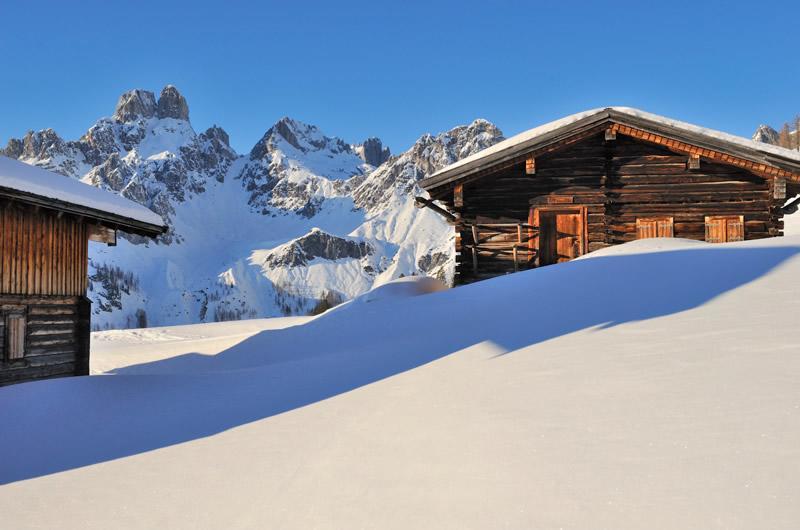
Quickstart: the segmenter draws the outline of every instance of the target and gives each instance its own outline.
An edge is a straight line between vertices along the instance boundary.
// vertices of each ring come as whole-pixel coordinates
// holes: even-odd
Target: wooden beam
[[[432,200],[421,197],[415,197],[415,207],[420,208],[427,207],[446,218],[449,222],[454,223],[458,222],[459,218],[446,210],[435,204]]]
[[[536,171],[535,158],[533,155],[528,155],[525,161],[525,175],[534,175]]]
[[[605,130],[605,140],[607,141],[611,141],[616,140],[616,129],[612,128],[609,128]]]
[[[687,166],[689,170],[699,169],[700,167],[700,155],[695,153],[691,153],[689,157]]]
[[[109,246],[116,246],[117,242],[116,234],[116,230],[97,224],[88,224],[88,239],[91,241],[105,243]]]
[[[455,208],[459,208],[463,207],[464,203],[463,187],[463,183],[455,184],[454,191],[454,195],[453,204]]]

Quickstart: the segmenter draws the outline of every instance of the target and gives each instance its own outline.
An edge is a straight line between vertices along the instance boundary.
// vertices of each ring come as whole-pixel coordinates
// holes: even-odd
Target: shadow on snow
[[[595,257],[499,278],[430,295],[366,303],[357,299],[301,326],[261,332],[215,356],[191,354],[116,370],[116,375],[62,379],[0,388],[0,452],[0,485],[129,456],[219,433],[228,429],[298,408],[391,376],[488,340],[509,352],[589,327],[610,326],[668,315],[699,306],[719,295],[756,279],[799,252],[800,247],[702,248],[644,254]]]

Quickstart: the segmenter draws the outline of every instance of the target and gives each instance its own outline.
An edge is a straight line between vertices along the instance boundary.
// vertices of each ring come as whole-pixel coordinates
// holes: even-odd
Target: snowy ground
[[[0,388],[0,528],[631,528],[793,528],[800,526],[800,348],[796,334],[800,302],[800,236],[763,241],[717,245],[675,240],[648,240],[617,247],[572,262],[441,292],[409,297],[417,283],[391,284],[316,318],[266,320],[95,334],[93,370],[113,375],[55,380]]]

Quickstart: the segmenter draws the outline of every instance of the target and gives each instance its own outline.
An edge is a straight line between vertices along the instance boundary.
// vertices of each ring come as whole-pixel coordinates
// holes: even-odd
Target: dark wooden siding
[[[90,304],[85,295],[88,280],[87,275],[88,225],[79,218],[8,201],[0,209],[0,320],[0,385],[45,378],[88,374]],[[18,337],[12,326],[23,331],[23,337]],[[16,353],[22,346],[22,356],[18,358]]]
[[[674,237],[703,240],[705,236],[705,217],[716,215],[745,215],[745,239],[757,239],[781,234],[782,224],[778,208],[780,204],[771,199],[769,180],[736,167],[703,161],[699,169],[693,170],[687,169],[687,157],[675,154],[661,147],[642,143],[619,134],[613,150],[612,164],[606,191],[609,200],[606,213],[609,219],[608,243],[613,244],[636,240],[636,219],[642,217],[673,216]]]
[[[54,211],[23,206],[8,202],[0,211],[0,293],[36,295],[83,295],[87,287],[87,251],[88,239],[87,224],[72,216],[60,216]]]
[[[0,295],[0,361],[0,386],[7,384],[28,380],[71,375],[79,375],[88,373],[88,300],[80,297]],[[26,321],[24,343],[24,357],[16,360],[8,358],[6,350],[9,345],[9,332],[7,324],[9,315],[24,315]]]
[[[436,194],[464,219],[456,228],[456,284],[515,271],[512,253],[497,251],[508,247],[516,240],[516,230],[492,230],[489,225],[497,223],[528,223],[531,204],[567,203],[587,207],[587,251],[637,239],[637,218],[673,217],[673,237],[704,240],[706,216],[743,215],[745,222],[745,239],[755,239],[782,234],[781,200],[772,198],[770,180],[740,168],[702,159],[699,169],[688,169],[686,155],[679,155],[663,147],[618,134],[616,139],[607,141],[603,131],[563,150],[536,158],[534,175],[526,174],[524,162],[463,184],[463,207],[454,207],[452,196]],[[516,269],[530,267],[534,262],[532,254],[517,257]],[[479,251],[473,256],[475,240],[470,224],[485,225],[478,232]],[[477,257],[478,273],[473,272]]]

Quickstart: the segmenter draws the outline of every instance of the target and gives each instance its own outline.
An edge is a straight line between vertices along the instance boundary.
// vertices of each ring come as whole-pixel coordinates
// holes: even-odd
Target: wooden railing
[[[478,252],[484,252],[494,256],[503,255],[511,255],[515,272],[519,270],[520,256],[525,256],[524,264],[529,264],[535,257],[536,252],[529,243],[538,233],[538,227],[524,223],[477,223],[466,226],[471,229],[472,237],[472,244],[462,244],[463,247],[471,250],[474,274],[478,274]]]

